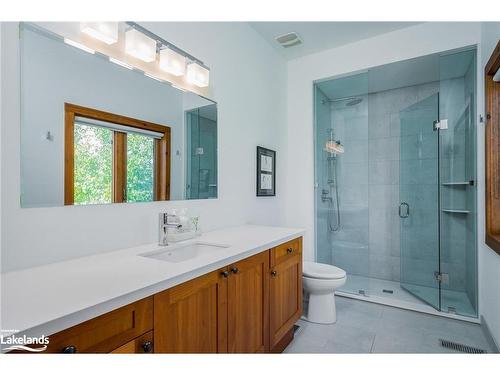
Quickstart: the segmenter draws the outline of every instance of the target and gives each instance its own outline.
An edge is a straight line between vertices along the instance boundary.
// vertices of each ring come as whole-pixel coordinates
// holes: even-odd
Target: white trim
[[[335,294],[340,296],[364,301],[374,303],[380,304],[403,309],[434,315],[453,319],[463,321],[480,324],[480,320],[477,318],[463,316],[456,314],[452,314],[435,310],[431,306],[415,304],[394,299],[380,297],[378,296],[363,296],[340,291],[336,291]]]
[[[487,322],[483,315],[481,315],[480,319],[480,323],[483,331],[486,337],[490,344],[490,346],[496,350],[495,353],[500,353],[500,348],[495,339],[490,330]]]

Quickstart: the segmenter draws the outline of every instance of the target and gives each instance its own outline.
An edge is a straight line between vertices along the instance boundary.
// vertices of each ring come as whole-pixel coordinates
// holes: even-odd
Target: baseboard
[[[286,348],[292,341],[294,337],[294,327],[292,327],[283,337],[277,344],[273,346],[270,350],[271,353],[282,353]]]
[[[500,353],[500,351],[499,346],[495,340],[483,315],[482,314],[480,318],[481,322],[481,326],[484,333],[491,347],[495,349],[495,353]]]

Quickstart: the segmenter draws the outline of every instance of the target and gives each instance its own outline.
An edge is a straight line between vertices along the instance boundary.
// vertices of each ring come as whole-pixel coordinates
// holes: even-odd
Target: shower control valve
[[[322,192],[321,198],[322,202],[331,202],[332,200],[332,199],[329,195],[329,191],[325,189],[323,189]]]

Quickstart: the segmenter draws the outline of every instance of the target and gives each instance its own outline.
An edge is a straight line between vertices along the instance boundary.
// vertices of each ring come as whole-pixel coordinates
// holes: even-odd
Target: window
[[[152,201],[154,198],[154,139],[150,137],[138,134],[129,134],[127,137],[127,181],[126,185],[127,191],[126,195],[129,202],[139,202]]]
[[[486,168],[485,172],[486,180],[486,244],[500,255],[500,82],[493,80],[496,73],[498,77],[500,66],[500,41],[499,41],[485,68],[485,90],[486,112],[487,116],[486,123],[486,148],[485,152],[486,160]]]
[[[151,123],[127,117],[65,103],[65,205],[76,205],[163,200],[168,200],[170,195],[170,127]]]
[[[74,204],[99,204],[112,202],[113,174],[113,132],[109,129],[79,124],[75,124],[74,129]]]

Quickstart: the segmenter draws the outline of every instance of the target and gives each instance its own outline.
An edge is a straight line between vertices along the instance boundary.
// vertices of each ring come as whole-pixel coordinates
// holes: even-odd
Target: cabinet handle
[[[145,353],[152,353],[153,349],[153,345],[151,341],[147,341],[142,344],[142,348]]]
[[[272,277],[276,277],[277,275],[277,271],[273,270],[272,272],[271,270],[271,275]]]
[[[287,248],[286,252],[287,250],[287,253],[291,254],[293,252],[293,248]]]
[[[229,272],[228,271],[225,271],[221,272],[221,275],[225,278],[227,278],[229,276]]]
[[[231,271],[233,274],[237,274],[239,271],[237,267],[233,267],[231,270]]]
[[[73,354],[77,352],[77,350],[76,346],[72,345],[71,345],[64,348],[63,348],[61,352],[65,354]]]

